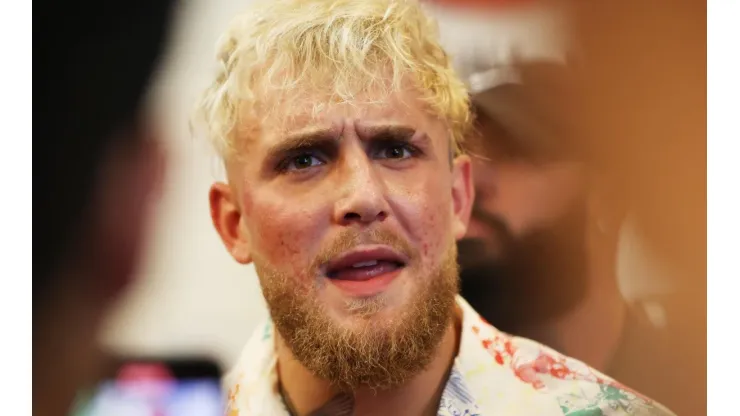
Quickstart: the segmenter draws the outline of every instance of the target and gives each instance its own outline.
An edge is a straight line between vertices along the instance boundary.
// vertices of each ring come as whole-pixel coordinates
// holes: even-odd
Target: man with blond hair
[[[509,336],[488,325],[459,295],[455,241],[464,236],[474,198],[470,162],[460,149],[471,123],[468,95],[436,37],[434,27],[417,2],[397,0],[279,0],[268,2],[237,18],[225,34],[217,51],[221,69],[199,103],[199,121],[223,158],[228,182],[213,184],[209,194],[212,221],[230,255],[241,264],[254,263],[272,320],[259,327],[229,377],[229,415],[454,415],[671,414],[667,410],[581,363],[531,341]]]

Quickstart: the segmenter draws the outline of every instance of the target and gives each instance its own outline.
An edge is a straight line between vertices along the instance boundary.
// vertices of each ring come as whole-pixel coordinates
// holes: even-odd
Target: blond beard
[[[345,308],[355,317],[361,317],[359,324],[346,327],[333,320],[313,292],[297,289],[295,281],[255,258],[255,264],[272,319],[281,337],[299,362],[315,375],[330,382],[339,389],[349,391],[362,387],[388,389],[400,385],[426,368],[432,359],[454,314],[455,297],[459,289],[459,275],[456,257],[456,245],[452,243],[438,266],[425,276],[406,276],[420,282],[419,293],[414,294],[403,308],[403,312],[392,320],[372,319],[373,315],[383,309],[385,301],[382,295],[373,298],[349,301]]]

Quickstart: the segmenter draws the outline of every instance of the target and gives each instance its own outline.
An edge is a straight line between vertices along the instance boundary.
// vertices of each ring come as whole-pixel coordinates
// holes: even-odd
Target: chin
[[[412,304],[405,287],[391,287],[385,291],[369,296],[358,297],[342,293],[334,293],[334,298],[329,303],[335,319],[343,325],[353,326],[358,325],[365,326],[369,325],[376,326],[380,324],[390,324],[403,314]]]

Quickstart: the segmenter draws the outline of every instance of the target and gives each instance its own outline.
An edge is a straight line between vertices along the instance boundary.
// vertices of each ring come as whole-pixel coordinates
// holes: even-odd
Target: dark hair
[[[65,250],[73,243],[84,221],[83,214],[91,201],[94,182],[106,151],[118,140],[131,140],[137,136],[113,134],[121,130],[135,129],[141,102],[166,38],[172,0],[129,0],[116,2],[51,1],[34,4],[33,25],[33,74],[34,164],[37,170],[33,174],[34,198],[34,225],[33,287],[34,307],[39,303],[37,296],[48,292],[55,270],[63,260]]]
[[[486,140],[496,140],[496,144],[507,154],[530,160],[567,159],[586,161],[586,156],[576,144],[576,137],[581,135],[578,124],[578,108],[579,103],[576,87],[573,81],[579,68],[575,65],[565,65],[553,62],[532,61],[515,63],[511,68],[520,78],[519,82],[501,84],[475,94],[472,98],[475,113],[480,123],[492,130],[494,137],[487,137]]]

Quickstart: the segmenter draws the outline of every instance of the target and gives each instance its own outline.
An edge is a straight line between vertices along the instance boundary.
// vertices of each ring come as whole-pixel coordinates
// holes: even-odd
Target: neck
[[[585,362],[600,371],[605,371],[620,341],[625,319],[626,305],[616,284],[616,278],[611,272],[611,276],[599,276],[594,280],[614,282],[613,285],[599,285],[595,284],[590,288],[584,301],[571,311],[558,318],[554,324],[559,344],[565,353]]]
[[[436,415],[441,395],[458,349],[461,323],[461,313],[457,311],[455,319],[448,327],[431,363],[419,374],[396,388],[381,391],[363,387],[354,390],[351,394],[354,401],[352,415],[358,416],[398,414],[429,415]],[[280,337],[278,336],[276,342],[278,365],[278,375],[283,391],[289,398],[293,412],[300,416],[307,415],[321,408],[340,394],[328,381],[316,377],[296,359]]]
[[[615,262],[605,256],[592,256],[589,262],[589,285],[583,300],[571,310],[536,328],[532,328],[530,334],[525,334],[555,348],[561,352],[582,361],[601,372],[607,368],[622,336],[626,312],[626,305],[618,285],[615,269]]]

